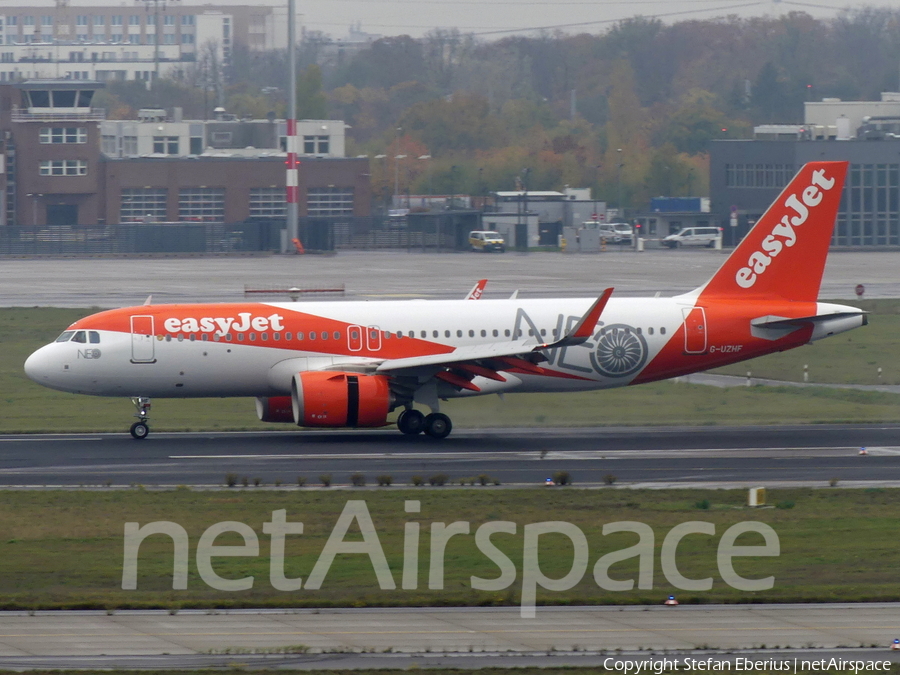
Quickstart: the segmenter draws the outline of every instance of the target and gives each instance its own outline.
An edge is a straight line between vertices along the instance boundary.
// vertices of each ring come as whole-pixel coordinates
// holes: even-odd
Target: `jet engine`
[[[256,402],[256,409],[259,420],[264,422],[281,423],[294,423],[292,397],[288,396],[280,396],[278,397],[257,397]]]
[[[391,397],[388,379],[384,376],[331,371],[306,371],[294,375],[292,382],[292,397],[293,419],[299,426],[314,427],[376,427],[386,425],[388,414],[391,408]]]

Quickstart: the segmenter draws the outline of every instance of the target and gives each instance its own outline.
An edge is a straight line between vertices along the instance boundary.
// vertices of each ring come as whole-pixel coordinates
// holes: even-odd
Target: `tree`
[[[322,90],[322,75],[320,67],[313,64],[297,75],[297,119],[327,119],[327,100]]]

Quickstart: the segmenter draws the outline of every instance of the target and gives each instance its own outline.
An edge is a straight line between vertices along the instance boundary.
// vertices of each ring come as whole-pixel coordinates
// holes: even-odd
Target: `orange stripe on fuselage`
[[[767,354],[800,346],[809,342],[813,329],[812,325],[802,327],[777,340],[769,340],[752,336],[750,321],[755,318],[772,315],[788,318],[811,316],[817,313],[817,303],[803,302],[747,302],[718,300],[696,305],[704,307],[706,315],[707,348],[705,352],[696,354],[687,353],[685,346],[685,324],[682,324],[664,347],[630,384],[639,384],[661,380],[722,366]]]
[[[185,305],[157,305],[134,307],[104,311],[76,321],[67,330],[102,330],[130,334],[132,316],[154,316],[156,337],[160,338],[169,335],[176,339],[180,335],[189,338],[192,333],[199,340],[204,333],[212,340],[215,333],[232,333],[232,343],[256,347],[263,347],[354,357],[389,359],[447,353],[454,351],[454,347],[428,340],[405,336],[398,338],[395,332],[388,339],[381,330],[379,349],[370,349],[366,339],[366,326],[360,327],[363,332],[359,350],[349,350],[348,331],[352,324],[291,309],[256,303]],[[273,341],[272,336],[276,331],[283,337],[285,332],[304,333],[305,340]],[[256,341],[237,341],[237,332],[257,334]],[[269,333],[269,340],[260,340],[260,333]],[[311,341],[308,337],[311,332],[317,333],[317,339]],[[328,339],[322,341],[320,337],[323,332],[328,332]],[[332,338],[335,332],[339,333],[339,339]],[[236,329],[250,326],[244,330]]]

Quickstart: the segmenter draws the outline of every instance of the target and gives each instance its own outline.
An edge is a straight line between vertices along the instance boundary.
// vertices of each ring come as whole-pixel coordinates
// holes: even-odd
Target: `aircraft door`
[[[155,345],[154,316],[131,316],[131,330],[132,354],[131,361],[134,363],[151,363],[155,362]]]
[[[706,352],[707,348],[707,327],[706,322],[705,309],[701,307],[696,307],[692,308],[683,308],[685,339],[685,352],[689,354],[701,354]]]
[[[381,348],[382,334],[379,328],[375,326],[369,326],[366,330],[366,346],[369,351],[379,351]]]

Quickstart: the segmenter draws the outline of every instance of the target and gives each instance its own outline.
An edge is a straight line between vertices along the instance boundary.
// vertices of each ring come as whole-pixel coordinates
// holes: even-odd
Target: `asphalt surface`
[[[672,607],[540,607],[534,620],[521,618],[518,608],[451,608],[278,610],[213,612],[183,611],[174,616],[162,611],[74,612],[0,613],[0,667],[198,667],[242,664],[291,668],[404,668],[427,665],[451,667],[592,665],[630,661],[677,660],[682,670],[686,659],[705,661],[828,659],[900,662],[900,653],[887,648],[900,630],[900,605],[888,603],[860,604],[688,606]],[[266,654],[262,652],[307,649],[307,654]]]
[[[293,487],[299,474],[313,487],[321,473],[332,473],[335,485],[348,485],[350,474],[361,471],[372,483],[377,475],[390,474],[396,485],[406,485],[414,474],[426,478],[442,472],[455,479],[485,473],[506,485],[539,485],[555,471],[568,470],[577,484],[601,484],[609,473],[616,476],[618,485],[659,486],[777,484],[823,485],[835,477],[843,484],[900,485],[900,425],[819,425],[776,427],[682,427],[458,430],[441,442],[424,436],[408,437],[393,431],[299,431],[252,433],[153,433],[141,442],[126,434],[28,435],[0,437],[0,486],[176,485],[222,485],[229,471],[272,487],[276,480]],[[868,456],[858,456],[862,446],[867,448]]]
[[[151,293],[155,304],[175,302],[234,302],[244,300],[245,289],[344,288],[349,299],[410,298],[463,298],[479,278],[490,279],[484,297],[502,298],[519,289],[522,297],[590,297],[613,285],[617,296],[667,296],[691,290],[706,282],[724,261],[729,252],[703,249],[651,250],[640,253],[616,248],[599,254],[530,253],[526,254],[430,253],[387,251],[343,251],[335,255],[173,258],[3,258],[0,268],[0,306],[116,307],[142,304]],[[893,251],[834,251],[829,254],[820,297],[828,299],[853,299],[857,283],[865,285],[867,298],[900,297],[900,253]],[[261,300],[288,299],[284,296],[253,296]],[[312,294],[303,297],[314,300],[319,296]]]

